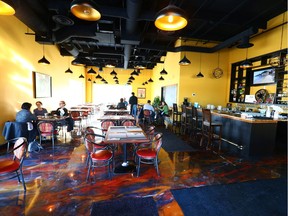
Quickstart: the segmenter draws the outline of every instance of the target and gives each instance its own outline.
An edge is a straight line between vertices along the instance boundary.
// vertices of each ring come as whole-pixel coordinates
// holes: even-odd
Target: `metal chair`
[[[73,119],[75,123],[78,122],[79,130],[80,132],[82,128],[82,117],[80,112],[78,111],[71,111],[70,114],[71,118]]]
[[[148,164],[154,164],[155,168],[156,166],[157,175],[160,176],[158,164],[158,155],[162,145],[162,133],[157,133],[159,134],[156,134],[152,142],[152,143],[151,147],[145,148],[140,148],[136,150],[136,156],[138,164],[137,169],[137,177],[139,176],[140,172],[140,167],[141,163]]]
[[[190,135],[190,137],[192,140],[197,142],[197,138],[200,136],[202,136],[202,116],[199,116],[198,113],[197,108],[193,106],[192,109],[192,129]]]
[[[110,126],[115,126],[115,125],[114,121],[108,120],[104,120],[106,121],[101,122],[101,126],[103,133],[104,136],[108,130]]]
[[[219,148],[218,149],[220,152],[221,148],[222,130],[222,123],[220,122],[212,121],[212,117],[210,109],[204,109],[203,107],[202,112],[202,116],[202,137],[200,142],[200,146],[203,146],[203,140],[206,139],[208,140],[207,147],[207,149],[209,149],[211,145],[213,140],[218,140],[219,144]],[[216,128],[218,128],[218,134],[216,134]]]
[[[55,128],[54,123],[45,121],[41,121],[37,124],[37,128],[39,133],[39,137],[40,147],[42,143],[42,138],[45,137],[51,137],[52,147],[54,151],[54,141],[55,137],[53,136],[56,136],[58,132]]]
[[[151,111],[146,109],[143,110],[144,120],[144,125],[147,123],[149,126],[151,123]]]
[[[173,107],[172,120],[172,131],[173,133],[177,133],[177,127],[179,130],[179,134],[180,132],[181,122],[181,118],[182,112],[180,112],[178,111],[178,107],[177,103],[173,103]]]
[[[186,135],[187,131],[189,131],[189,133],[192,127],[192,115],[191,111],[187,109],[186,105],[182,105],[182,109],[181,122],[181,133],[182,135]]]
[[[135,126],[135,121],[127,120],[125,120],[121,122],[121,125],[124,126]]]
[[[25,192],[26,190],[25,180],[23,175],[22,166],[27,150],[27,139],[23,137],[19,137],[8,141],[6,144],[8,145],[7,150],[8,150],[5,157],[1,157],[0,160],[0,173],[1,181],[7,181],[7,179],[16,178],[17,176],[19,184],[21,181]],[[9,144],[14,142],[14,146],[12,150],[9,149]]]
[[[86,149],[88,153],[88,170],[86,180],[88,182],[91,170],[94,174],[94,168],[103,167],[109,166],[108,167],[108,173],[110,180],[112,175],[113,165],[114,152],[111,148],[110,145],[108,145],[103,142],[104,136],[97,134],[91,133],[87,133],[86,135],[85,133],[84,141]],[[103,140],[101,142],[97,141],[99,137]],[[95,174],[94,176],[94,182],[95,180]]]

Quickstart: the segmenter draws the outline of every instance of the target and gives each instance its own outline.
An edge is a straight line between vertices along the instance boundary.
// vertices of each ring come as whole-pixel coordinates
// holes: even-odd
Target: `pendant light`
[[[42,44],[43,50],[43,57],[39,60],[38,61],[39,64],[48,65],[51,63],[45,58],[45,55],[44,44]]]
[[[151,78],[147,81],[150,82],[154,82]]]
[[[112,72],[109,72],[111,73],[109,74],[114,76],[118,74],[114,71],[114,68]]]
[[[201,72],[201,52],[200,55],[200,67],[199,65],[200,70],[198,74],[197,75],[198,78],[203,78],[204,76]]]
[[[186,66],[192,63],[190,61],[186,56],[186,52],[184,52],[184,57],[179,61],[179,65],[184,66]],[[185,41],[184,42],[185,44]]]
[[[81,78],[85,78],[82,74],[78,77]]]
[[[102,79],[102,76],[98,74],[95,78],[98,79]]]
[[[14,15],[15,13],[15,8],[14,4],[12,0],[2,0],[2,1],[0,0],[0,15]]]
[[[88,71],[87,73],[90,74],[96,74],[96,71],[91,67]]]
[[[185,27],[187,24],[188,23],[186,13],[181,9],[180,8],[173,5],[168,5],[168,6],[164,8],[157,13],[156,18],[154,23],[157,28],[164,31],[174,31],[179,30]]]
[[[104,67],[100,66],[98,72],[103,72],[103,68]]]
[[[134,68],[134,71],[129,75],[134,76],[139,76],[139,75],[135,70]]]
[[[190,60],[187,58],[185,54],[184,55],[184,56],[180,62],[179,60],[179,65],[186,66],[190,64],[191,64]]]
[[[96,21],[100,19],[101,18],[101,14],[94,1],[90,0],[75,0],[73,1],[72,1],[70,9],[71,9],[72,14],[80,19],[88,21]]]
[[[252,62],[247,59],[248,55],[248,48],[246,48],[246,57],[245,61],[244,61],[240,64],[240,68],[245,69],[253,67],[253,66]]]
[[[164,79],[162,76],[158,79],[161,81],[165,80]]]
[[[67,73],[71,73],[72,75],[73,72],[70,68],[70,61],[68,57],[68,69],[64,72]]]
[[[135,79],[132,75],[131,77],[130,75],[129,80],[135,80]]]

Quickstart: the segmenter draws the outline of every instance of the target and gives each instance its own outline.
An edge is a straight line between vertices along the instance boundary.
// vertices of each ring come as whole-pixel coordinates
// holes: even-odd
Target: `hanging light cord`
[[[281,33],[280,46],[280,51],[282,48],[283,34],[284,32],[284,23],[285,17],[283,13],[282,25],[281,28]]]
[[[220,56],[220,52],[218,50],[218,67],[219,69]]]
[[[201,71],[201,52],[200,54],[200,73]]]

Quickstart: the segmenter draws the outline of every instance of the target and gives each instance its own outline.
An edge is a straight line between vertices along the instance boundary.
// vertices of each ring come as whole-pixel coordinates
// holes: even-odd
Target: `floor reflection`
[[[90,206],[92,202],[118,198],[124,196],[133,196],[137,197],[152,196],[157,203],[159,215],[184,215],[171,193],[170,189],[190,187],[196,187],[215,184],[225,184],[258,179],[275,178],[286,176],[287,170],[287,159],[286,154],[278,154],[273,156],[260,159],[245,159],[227,155],[220,155],[214,152],[201,149],[196,152],[167,152],[162,149],[159,155],[161,161],[159,165],[161,177],[158,177],[156,171],[152,165],[141,165],[141,175],[137,178],[134,173],[126,174],[118,174],[113,176],[112,180],[108,180],[106,168],[100,168],[96,169],[95,183],[86,183],[85,179],[87,171],[86,162],[86,153],[85,148],[80,137],[68,138],[66,143],[62,143],[60,139],[55,146],[55,150],[53,151],[49,142],[43,144],[44,150],[38,153],[31,153],[25,161],[23,169],[27,187],[27,191],[25,194],[21,185],[14,179],[5,182],[1,182],[0,199],[0,215],[90,215]],[[116,158],[121,161],[122,152],[120,147],[117,153]]]

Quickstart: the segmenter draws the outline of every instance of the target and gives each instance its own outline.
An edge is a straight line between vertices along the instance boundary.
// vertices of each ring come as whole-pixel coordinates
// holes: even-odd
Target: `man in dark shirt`
[[[123,103],[123,98],[120,98],[120,101],[117,106],[117,109],[126,109],[126,106],[124,102]]]
[[[130,93],[133,95],[129,98],[130,110],[130,114],[135,116],[136,115],[137,111],[138,98],[135,96],[134,92]],[[136,105],[136,114],[135,112],[135,106],[133,110],[133,106],[135,105]]]

